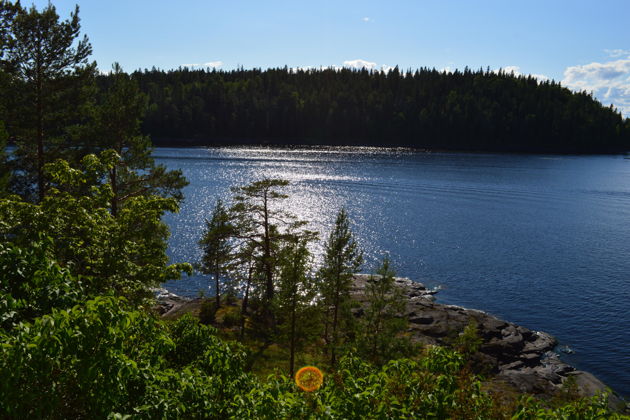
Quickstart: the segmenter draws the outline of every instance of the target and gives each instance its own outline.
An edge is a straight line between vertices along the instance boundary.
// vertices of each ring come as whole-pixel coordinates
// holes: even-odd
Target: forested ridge
[[[535,78],[481,69],[446,72],[425,68],[404,72],[396,68],[388,72],[346,69],[295,70],[286,68],[263,70],[257,69],[228,71],[180,69],[167,71],[153,69],[133,72],[132,77],[149,97],[149,108],[141,129],[159,144],[179,145],[236,144],[245,142],[267,144],[293,144],[358,145],[477,151],[575,153],[610,153],[630,150],[630,122],[612,107],[605,107],[588,92],[573,92],[553,81],[540,81]],[[99,79],[102,86],[109,84],[109,77]]]

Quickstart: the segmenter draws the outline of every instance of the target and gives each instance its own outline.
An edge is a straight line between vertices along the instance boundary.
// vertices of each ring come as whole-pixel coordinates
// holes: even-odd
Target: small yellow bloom
[[[295,376],[296,385],[306,392],[311,392],[317,390],[323,383],[323,374],[317,367],[311,366],[307,366],[298,370]]]

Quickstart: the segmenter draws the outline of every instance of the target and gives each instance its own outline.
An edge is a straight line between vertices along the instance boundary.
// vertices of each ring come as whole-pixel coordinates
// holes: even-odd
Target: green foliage
[[[295,216],[278,208],[278,202],[287,198],[289,196],[279,191],[290,183],[286,180],[274,179],[263,179],[242,187],[234,188],[234,204],[230,209],[231,218],[235,227],[236,238],[243,243],[242,249],[247,250],[264,280],[262,287],[264,291],[264,298],[269,304],[273,299],[275,292],[275,281],[277,262],[277,255],[281,247],[282,241],[286,239],[285,232],[280,228],[280,224],[293,224]]]
[[[223,313],[223,325],[228,328],[231,328],[240,325],[241,321],[241,315],[239,311],[237,310],[229,310]]]
[[[317,392],[306,393],[298,389],[290,378],[273,376],[261,382],[244,371],[246,355],[239,344],[227,344],[217,337],[215,329],[200,324],[188,315],[172,323],[158,321],[146,312],[131,309],[123,298],[100,297],[66,310],[55,310],[29,323],[20,323],[9,331],[0,333],[0,416],[4,418],[123,418],[127,416],[142,418],[243,418],[269,419],[284,418],[347,419],[447,418],[514,419],[560,418],[577,419],[622,418],[609,413],[605,399],[579,400],[552,409],[530,398],[523,398],[514,409],[500,405],[483,391],[479,381],[463,369],[465,359],[457,352],[441,347],[429,347],[419,360],[400,359],[391,361],[378,369],[352,353],[340,359],[336,372],[326,373],[324,384]]]
[[[147,287],[156,285],[170,278],[178,278],[182,270],[191,270],[188,264],[167,265],[166,248],[168,230],[161,218],[165,211],[177,211],[177,202],[173,199],[151,196],[143,196],[132,198],[117,216],[113,217],[108,208],[112,193],[109,184],[92,184],[106,171],[115,155],[104,153],[100,159],[93,155],[86,156],[82,161],[82,170],[71,168],[66,161],[58,161],[46,167],[52,183],[65,191],[53,187],[39,204],[26,203],[15,196],[0,200],[0,238],[23,248],[29,248],[33,238],[42,237],[54,238],[50,251],[52,258],[75,275],[85,276],[84,282],[85,292],[90,296],[115,292],[135,300],[148,296]]]
[[[278,286],[278,293],[275,304],[277,315],[280,320],[279,331],[279,338],[281,342],[288,344],[290,356],[289,365],[289,376],[293,376],[295,365],[295,354],[307,342],[312,342],[314,338],[321,334],[317,310],[314,304],[317,291],[311,273],[311,255],[308,249],[309,238],[302,238],[296,237],[294,241],[289,242],[282,250],[280,258],[280,270]]]
[[[146,109],[146,96],[140,92],[136,82],[123,72],[119,64],[115,63],[109,79],[110,85],[102,94],[103,98],[97,109],[95,123],[89,136],[94,146],[103,149],[111,149],[121,157],[115,164],[108,168],[107,177],[113,193],[111,200],[111,212],[116,216],[124,205],[133,197],[153,195],[175,198],[179,202],[183,197],[181,190],[187,183],[180,170],[167,171],[163,165],[156,165],[151,153],[152,149],[149,137],[140,133],[140,124]]]
[[[319,287],[324,314],[325,324],[325,341],[330,350],[331,360],[331,365],[334,366],[336,362],[336,356],[344,337],[339,333],[343,331],[347,332],[353,330],[349,325],[353,319],[350,309],[350,289],[352,285],[352,275],[357,273],[363,261],[362,254],[353,238],[350,228],[350,223],[345,209],[341,209],[337,216],[334,227],[330,234],[325,246],[325,252],[323,264],[318,273]]]
[[[214,276],[216,304],[217,309],[220,305],[221,290],[220,283],[221,277],[226,275],[234,261],[233,247],[234,227],[227,210],[220,199],[218,199],[214,208],[210,220],[206,220],[206,228],[199,243],[203,250],[201,266],[201,273],[208,274]]]
[[[469,357],[477,352],[483,341],[478,332],[478,326],[475,320],[471,318],[471,321],[457,337],[454,341],[454,348],[464,355]]]
[[[218,308],[215,302],[208,300],[204,300],[200,308],[199,319],[202,324],[209,325],[214,323],[216,319],[216,313]]]
[[[0,198],[7,196],[10,177],[9,165],[8,164],[6,150],[8,134],[6,132],[4,124],[2,120],[0,120]],[[2,115],[0,111],[0,119]]]
[[[245,355],[240,348],[226,345],[215,336],[215,330],[199,324],[187,316],[167,327],[145,313],[128,309],[123,300],[112,298],[99,298],[65,311],[54,310],[51,314],[35,320],[34,324],[21,324],[9,335],[1,336],[0,374],[4,377],[0,387],[0,414],[6,418],[104,418],[113,413],[137,415],[148,418],[217,418],[231,410],[231,402],[236,394],[251,388],[251,379],[241,370]]]
[[[77,6],[66,21],[60,21],[54,5],[49,4],[40,11],[34,5],[29,9],[22,8],[19,2],[12,6],[15,12],[5,27],[5,38],[2,44],[4,57],[3,70],[11,77],[10,90],[9,117],[6,121],[9,131],[16,141],[16,172],[21,176],[13,178],[20,183],[14,186],[25,197],[43,199],[48,187],[48,180],[44,171],[45,164],[61,157],[71,160],[77,149],[78,137],[82,131],[80,127],[91,119],[92,89],[96,67],[95,63],[89,64],[87,60],[92,51],[87,38],[79,39],[80,25]],[[37,191],[32,191],[34,185]]]
[[[48,256],[52,247],[52,241],[46,237],[40,242],[32,242],[28,248],[24,249],[11,244],[0,244],[0,328],[8,330],[23,321],[31,321],[35,318],[50,313],[54,308],[61,309],[69,308],[85,299],[83,281],[71,275],[68,269],[62,268]]]
[[[400,288],[396,286],[394,280],[395,272],[391,270],[389,257],[385,256],[381,265],[377,271],[376,276],[370,276],[365,289],[366,306],[359,330],[359,349],[366,358],[376,364],[382,364],[387,361],[405,356],[409,356],[413,348],[408,338],[400,335],[407,330],[407,319],[403,317],[406,305],[406,300]]]

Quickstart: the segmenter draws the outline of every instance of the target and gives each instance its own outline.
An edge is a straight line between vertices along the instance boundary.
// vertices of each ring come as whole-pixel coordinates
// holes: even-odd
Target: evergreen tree
[[[409,341],[399,336],[407,329],[407,320],[402,317],[406,304],[406,300],[400,288],[396,286],[394,278],[395,272],[391,270],[389,257],[385,256],[375,276],[370,276],[365,289],[366,307],[361,323],[360,349],[371,362],[378,364],[382,364],[388,360],[405,356],[410,347]]]
[[[210,220],[206,220],[206,228],[199,243],[203,250],[201,270],[204,274],[209,274],[213,276],[215,284],[216,298],[216,309],[220,308],[220,279],[229,272],[230,266],[234,260],[233,249],[231,238],[233,237],[234,229],[228,213],[221,200],[219,199],[216,204],[212,213]]]
[[[108,174],[108,179],[113,191],[113,197],[111,201],[111,212],[115,217],[127,200],[134,197],[154,194],[166,197],[172,197],[180,201],[183,197],[181,190],[187,183],[180,170],[169,171],[162,165],[156,165],[152,155],[152,148],[150,138],[140,133],[140,124],[146,110],[146,96],[140,92],[136,82],[123,72],[119,64],[115,63],[110,77],[111,85],[104,93],[104,101],[97,109],[97,122],[92,137],[96,139],[94,146],[103,149],[112,149],[120,156],[119,163],[111,168]]]
[[[0,197],[6,194],[8,189],[10,174],[9,166],[6,153],[8,134],[5,129],[5,121],[7,117],[7,104],[8,106],[10,80],[6,71],[6,63],[5,58],[11,34],[10,28],[19,7],[6,0],[0,0]]]
[[[7,136],[8,138],[6,131],[5,131],[3,122],[0,119],[0,198],[7,194],[8,190],[9,181],[10,175],[9,167],[6,154]]]
[[[326,329],[324,338],[330,350],[331,365],[335,366],[337,359],[337,352],[342,340],[340,325],[352,317],[349,309],[350,295],[354,274],[357,273],[363,261],[362,253],[359,249],[350,229],[350,223],[345,209],[341,209],[337,216],[334,227],[326,244],[323,264],[318,273],[320,284],[320,292],[324,306]]]
[[[44,171],[45,164],[73,152],[68,143],[87,116],[80,112],[89,106],[88,88],[94,76],[96,65],[87,63],[92,50],[86,36],[78,41],[80,26],[77,7],[68,20],[61,22],[54,6],[50,3],[40,12],[33,6],[28,10],[21,7],[19,2],[11,6],[16,10],[10,23],[5,23],[3,68],[12,76],[12,114],[7,123],[10,134],[16,139],[18,171],[26,177],[21,182],[22,193],[28,195],[32,185],[36,186],[36,198],[40,201],[44,198],[48,183]]]
[[[272,302],[275,292],[275,280],[277,264],[277,255],[283,241],[287,238],[286,229],[282,229],[280,225],[300,225],[304,222],[297,222],[295,216],[278,208],[278,202],[287,198],[286,194],[279,192],[280,189],[286,187],[289,182],[285,180],[275,179],[263,179],[242,187],[234,188],[234,204],[230,210],[236,227],[236,234],[239,239],[249,244],[247,248],[259,262],[264,278],[264,298],[268,303]]]
[[[282,251],[280,260],[280,264],[277,300],[278,316],[283,319],[280,329],[289,344],[290,355],[289,366],[289,376],[293,377],[295,365],[295,355],[298,348],[312,336],[317,327],[317,317],[312,303],[316,295],[316,291],[314,281],[310,274],[311,256],[307,246],[312,237],[306,237],[298,235],[289,241]]]

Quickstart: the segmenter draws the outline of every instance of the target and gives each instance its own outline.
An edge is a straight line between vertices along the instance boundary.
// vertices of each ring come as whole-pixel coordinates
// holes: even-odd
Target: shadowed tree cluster
[[[183,69],[166,72],[154,69],[131,74],[149,98],[150,107],[142,129],[156,139],[175,145],[248,142],[257,143],[393,146],[439,149],[514,152],[594,153],[622,152],[630,149],[630,120],[611,107],[605,107],[587,92],[573,92],[554,81],[542,81],[530,76],[516,76],[510,73],[468,69],[444,72],[426,68],[404,72],[396,68],[389,72],[344,69],[300,70],[286,69],[217,71]]]

